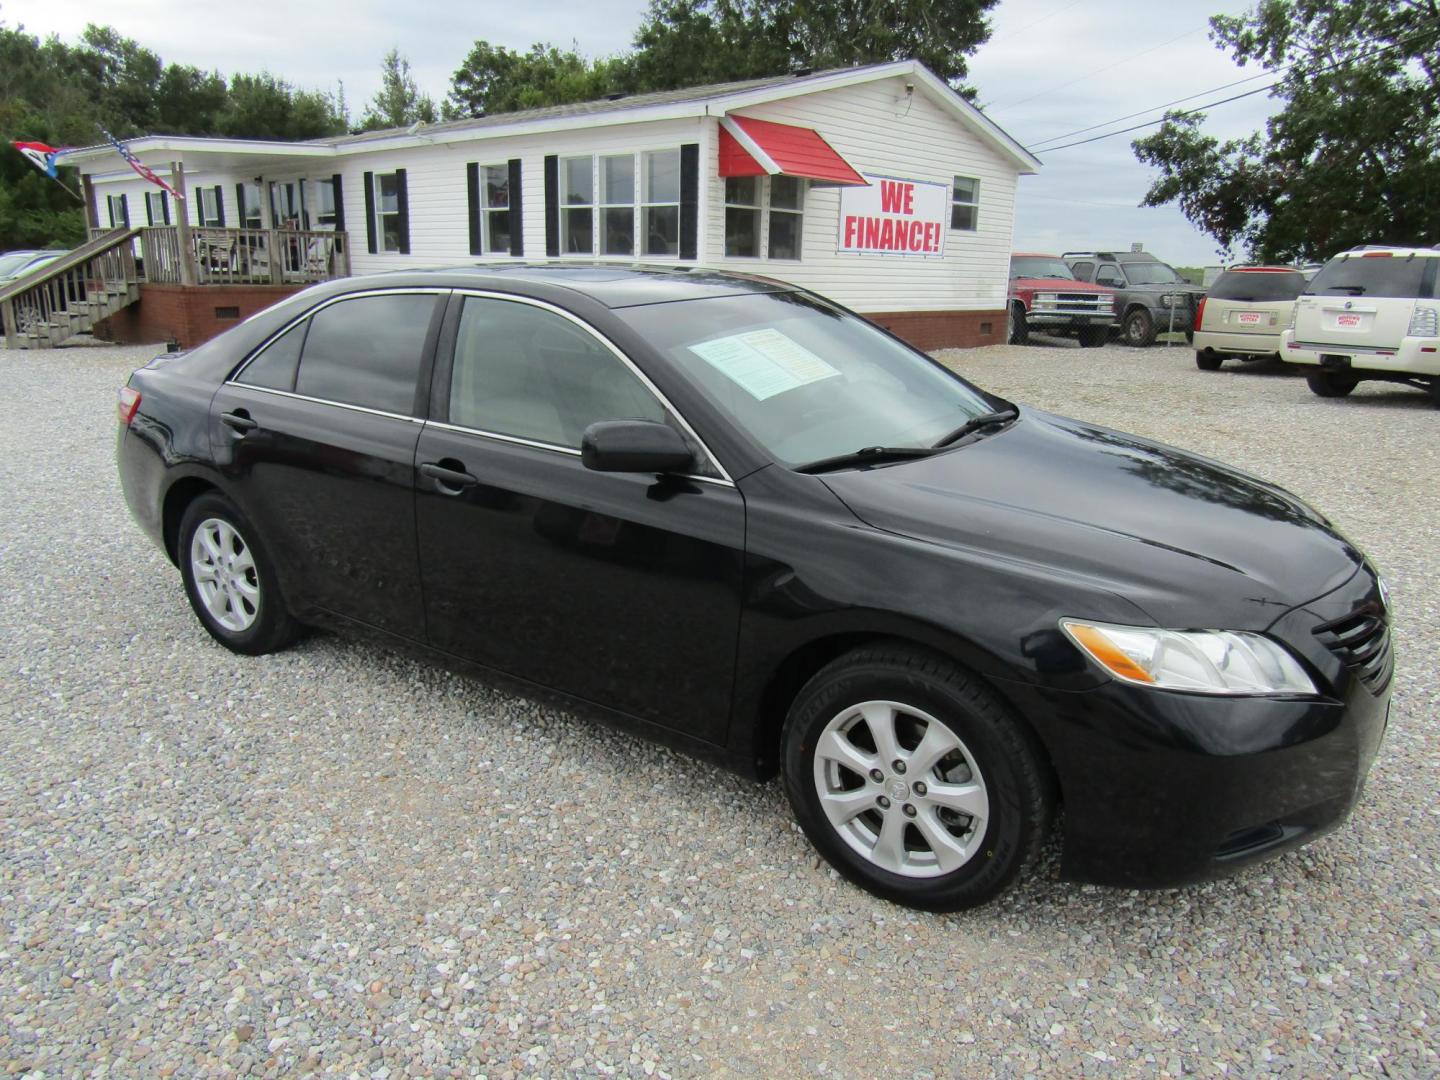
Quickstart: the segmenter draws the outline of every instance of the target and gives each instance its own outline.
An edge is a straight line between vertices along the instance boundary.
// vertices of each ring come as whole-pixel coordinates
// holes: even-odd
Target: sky
[[[409,5],[373,0],[256,0],[215,9],[214,22],[189,0],[134,0],[98,9],[92,0],[0,0],[0,19],[43,36],[53,33],[73,42],[89,21],[104,21],[171,61],[224,72],[268,70],[301,86],[333,91],[342,80],[352,115],[358,116],[379,85],[380,58],[393,46],[409,59],[418,84],[438,101],[475,38],[521,50],[541,40],[597,57],[625,50],[647,7],[645,0],[530,1],[523,3],[435,0]],[[971,59],[970,81],[990,117],[1025,146],[1256,75],[1258,68],[1239,68],[1208,39],[1208,18],[1219,13],[1239,14],[1250,5],[1240,0],[1003,0],[991,11],[992,37]],[[1135,241],[1174,265],[1208,265],[1220,261],[1214,241],[1193,229],[1176,207],[1139,208],[1155,170],[1136,161],[1129,142],[1149,129],[1039,156],[1044,164],[1038,175],[1022,178],[1016,220],[1016,250],[1051,251],[1128,247]],[[1224,139],[1260,129],[1274,104],[1264,93],[1213,109],[1205,131]],[[1185,102],[1189,108],[1266,84],[1263,79]],[[1144,113],[1116,127],[1158,118],[1159,113]]]

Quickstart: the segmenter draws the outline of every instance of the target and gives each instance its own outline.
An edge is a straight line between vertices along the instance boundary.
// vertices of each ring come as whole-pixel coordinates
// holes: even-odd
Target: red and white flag
[[[52,179],[58,179],[58,174],[55,159],[63,150],[51,147],[46,144],[37,142],[16,141],[11,144],[34,165]]]

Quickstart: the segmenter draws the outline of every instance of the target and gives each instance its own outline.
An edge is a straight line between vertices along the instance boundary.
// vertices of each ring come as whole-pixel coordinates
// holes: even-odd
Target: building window
[[[192,194],[196,206],[198,225],[202,227],[217,227],[224,225],[223,212],[220,205],[220,197],[219,188],[214,186],[209,186],[196,189]]]
[[[674,256],[679,254],[680,179],[680,151],[672,150],[646,152],[642,157],[642,181],[641,204],[644,250],[647,255]]]
[[[769,178],[768,257],[772,259],[798,260],[801,255],[804,195],[806,186],[804,180],[786,176],[774,176]]]
[[[167,225],[170,223],[168,206],[165,191],[145,193],[147,224],[151,226]]]
[[[483,252],[509,254],[511,245],[509,171],[506,165],[492,165],[481,168],[480,194],[483,228]]]
[[[730,257],[757,257],[759,253],[761,186],[759,177],[730,177],[725,180],[725,256]]]
[[[313,182],[315,196],[314,217],[315,229],[336,229],[338,220],[338,213],[334,179],[325,179]]]
[[[633,154],[599,157],[601,232],[602,255],[634,255],[635,205],[635,159]]]
[[[107,200],[107,207],[111,228],[128,228],[129,224],[127,200],[125,195],[108,195]]]
[[[257,229],[263,228],[263,221],[260,184],[251,182],[243,182],[237,185],[239,223],[242,228]]]
[[[973,231],[977,229],[979,180],[956,175],[953,182],[952,199],[951,229]]]
[[[594,159],[588,157],[566,158],[561,161],[561,212],[562,254],[594,254]]]
[[[403,247],[403,227],[400,203],[400,179],[398,173],[376,173],[374,177],[374,186],[376,230],[380,240],[380,252],[401,252]]]

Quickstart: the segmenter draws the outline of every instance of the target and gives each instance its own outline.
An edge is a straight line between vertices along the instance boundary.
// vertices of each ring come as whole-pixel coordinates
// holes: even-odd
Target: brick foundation
[[[95,336],[121,344],[147,344],[174,341],[182,348],[191,348],[204,342],[304,287],[300,285],[242,285],[188,286],[164,284],[142,284],[140,301],[114,315],[96,327]]]
[[[990,311],[943,311],[887,313],[883,312],[864,312],[865,317],[882,326],[914,346],[926,351],[944,348],[967,348],[1005,343],[1006,314],[1004,309]]]

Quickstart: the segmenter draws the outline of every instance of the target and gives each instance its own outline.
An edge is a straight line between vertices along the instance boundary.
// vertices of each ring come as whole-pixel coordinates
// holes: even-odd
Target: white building
[[[156,136],[132,139],[128,147],[161,177],[185,176],[187,220],[213,238],[215,229],[345,231],[350,272],[358,274],[486,260],[617,260],[704,266],[769,275],[811,288],[873,318],[925,348],[1002,341],[1017,180],[1039,168],[1033,156],[918,62],[903,62],[686,89],[299,143]],[[174,201],[128,169],[112,146],[73,151],[63,160],[82,169],[96,227],[171,225]]]

